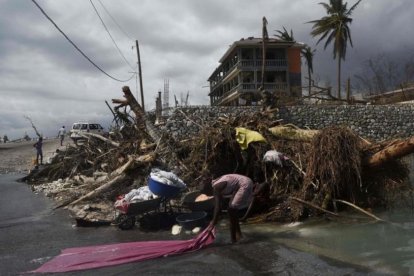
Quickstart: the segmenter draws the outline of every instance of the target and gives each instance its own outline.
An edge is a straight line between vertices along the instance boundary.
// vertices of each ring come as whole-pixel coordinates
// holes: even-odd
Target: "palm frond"
[[[348,10],[347,15],[351,15],[353,11],[358,5],[362,0],[358,0],[358,2],[357,2]]]
[[[293,35],[293,31],[291,30],[289,35],[289,33],[284,26],[282,26],[283,30],[284,31],[278,30],[275,31],[279,34],[275,34],[276,37],[282,40],[286,41],[293,42],[295,41]]]

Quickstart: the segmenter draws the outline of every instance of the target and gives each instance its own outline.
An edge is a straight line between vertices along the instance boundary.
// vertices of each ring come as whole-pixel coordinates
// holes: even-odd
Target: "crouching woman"
[[[215,207],[213,217],[211,224],[213,226],[217,224],[222,205],[225,197],[230,197],[229,203],[227,209],[230,222],[230,232],[232,243],[239,241],[242,237],[239,221],[239,211],[248,207],[252,201],[253,195],[253,181],[248,177],[237,174],[227,174],[213,180],[212,184],[215,200]]]

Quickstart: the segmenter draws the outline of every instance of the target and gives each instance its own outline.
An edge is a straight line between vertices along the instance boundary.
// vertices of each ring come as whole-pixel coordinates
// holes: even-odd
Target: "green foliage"
[[[276,37],[282,40],[290,42],[295,42],[295,40],[293,36],[293,31],[291,30],[289,35],[289,33],[283,25],[283,31],[279,30],[277,30],[275,31],[279,34],[275,34]]]
[[[311,73],[313,73],[313,58],[316,50],[311,48],[310,46],[305,46],[301,51],[302,56],[304,57],[307,65]]]
[[[358,0],[349,10],[347,7],[347,3],[340,0],[329,0],[329,4],[325,3],[319,3],[325,8],[327,15],[318,20],[314,20],[307,23],[313,23],[311,34],[314,37],[320,37],[317,44],[323,40],[326,39],[324,47],[326,49],[328,45],[334,42],[333,49],[333,56],[335,60],[338,56],[337,89],[338,98],[341,99],[341,59],[345,60],[347,44],[350,43],[351,47],[353,47],[351,33],[349,26],[352,22],[351,16],[353,11],[362,0]]]
[[[340,58],[345,59],[348,40],[352,48],[353,45],[349,26],[352,22],[351,16],[353,11],[361,1],[360,0],[349,9],[347,7],[347,3],[340,0],[329,0],[329,4],[325,3],[319,3],[325,8],[327,15],[318,20],[314,20],[309,22],[314,24],[312,28],[311,35],[314,37],[320,37],[317,43],[321,42],[322,40],[326,39],[324,47],[325,48],[332,42],[334,42],[333,53],[335,60],[337,56]]]

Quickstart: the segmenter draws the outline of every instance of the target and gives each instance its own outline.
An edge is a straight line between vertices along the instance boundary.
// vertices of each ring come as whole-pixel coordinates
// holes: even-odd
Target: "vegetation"
[[[384,53],[371,57],[363,63],[362,70],[353,76],[356,78],[356,88],[370,95],[380,94],[389,91],[413,86],[414,78],[414,56],[401,58],[397,58],[394,56],[390,56]]]
[[[304,57],[308,68],[308,82],[309,88],[308,92],[310,96],[311,94],[312,79],[313,67],[313,60],[314,54],[316,50],[311,48],[310,46],[305,46],[301,51],[302,56]]]
[[[354,4],[351,8],[347,9],[347,3],[340,0],[329,0],[329,4],[325,3],[320,3],[325,9],[328,14],[320,19],[307,22],[314,24],[312,28],[311,34],[314,38],[320,36],[318,43],[325,39],[326,39],[324,47],[325,48],[332,42],[334,42],[333,49],[333,55],[334,59],[337,59],[337,93],[339,100],[341,97],[341,59],[345,60],[347,44],[350,43],[351,47],[353,47],[350,28],[349,25],[352,21],[351,15],[355,8],[357,7],[361,0]]]
[[[283,31],[279,30],[277,30],[275,31],[279,34],[275,34],[276,37],[282,40],[290,42],[295,42],[295,40],[293,36],[293,31],[291,30],[289,35],[289,33],[283,25]]]

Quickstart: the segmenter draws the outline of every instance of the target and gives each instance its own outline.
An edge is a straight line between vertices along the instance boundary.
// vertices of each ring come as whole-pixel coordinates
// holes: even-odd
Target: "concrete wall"
[[[302,128],[320,129],[328,126],[337,125],[345,125],[357,132],[361,136],[376,141],[398,137],[405,137],[414,136],[414,105],[399,105],[365,106],[359,105],[349,106],[345,105],[337,106],[330,106],[304,105],[300,106],[285,107],[280,109],[278,116],[285,123],[291,123]],[[201,125],[213,123],[221,116],[236,116],[246,114],[250,114],[260,110],[260,107],[221,107],[202,106],[196,107],[182,108],[173,112],[171,117],[167,121],[165,125],[159,128],[167,131],[172,134],[174,138],[180,139],[185,139],[198,133]]]

